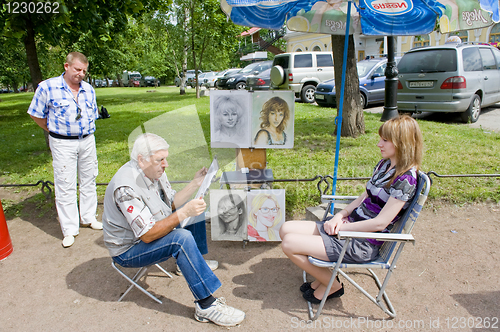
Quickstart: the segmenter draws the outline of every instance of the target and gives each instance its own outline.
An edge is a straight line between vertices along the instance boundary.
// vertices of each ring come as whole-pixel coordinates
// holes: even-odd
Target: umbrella
[[[484,28],[500,21],[499,0],[310,0],[220,0],[222,9],[234,23],[245,26],[257,27],[271,29],[280,29],[286,21],[289,30],[303,32],[345,35],[344,58],[342,72],[342,83],[345,79],[348,35],[356,33],[367,35],[395,36],[400,35],[419,35],[428,34],[438,27],[441,33],[449,33],[455,31]],[[393,71],[390,77],[386,74],[386,105],[392,102],[393,106],[385,108],[382,120],[392,117],[395,111],[397,115],[395,87],[397,71]],[[339,146],[340,142],[340,128],[337,132],[335,161],[332,190],[332,195],[335,195],[337,175]],[[337,128],[341,127],[344,94],[343,90],[344,84],[341,85],[338,115],[336,119]],[[394,52],[390,50],[387,67],[395,66],[394,57]],[[390,49],[393,45],[391,37],[388,44]]]
[[[345,35],[347,18],[347,7],[350,2],[356,9],[351,12],[351,20],[349,28],[350,35],[359,32],[365,35],[418,35],[427,34],[435,30],[438,24],[441,33],[487,27],[500,20],[499,5],[498,0],[351,0],[221,0],[221,7],[234,23],[245,26],[258,27],[269,29],[280,29],[286,21],[289,29],[294,31]]]

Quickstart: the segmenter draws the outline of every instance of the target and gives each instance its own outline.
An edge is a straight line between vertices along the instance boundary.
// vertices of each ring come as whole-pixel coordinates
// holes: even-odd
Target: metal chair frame
[[[406,211],[400,219],[393,226],[390,233],[340,231],[337,238],[346,240],[337,262],[324,261],[310,256],[308,258],[310,263],[316,266],[327,268],[332,270],[332,275],[322,300],[315,315],[313,311],[312,304],[308,301],[308,312],[310,320],[316,320],[320,315],[336,276],[339,273],[348,281],[366,296],[383,311],[391,317],[396,317],[396,312],[387,294],[386,289],[390,278],[396,266],[396,263],[401,254],[405,244],[409,242],[414,244],[415,240],[411,234],[412,229],[427,198],[431,183],[429,178],[424,172],[419,172],[418,177],[416,194]],[[376,239],[384,242],[379,251],[379,258],[374,261],[362,264],[350,264],[342,263],[343,258],[351,238]],[[341,269],[367,269],[375,281],[379,289],[378,293],[375,297],[371,295]],[[338,201],[347,198],[344,196],[338,196],[326,195],[321,198],[330,200],[327,209],[328,213],[333,200]],[[383,269],[388,270],[382,283],[372,269]],[[303,281],[307,282],[307,273],[303,270]],[[348,201],[357,197],[349,196]]]
[[[161,304],[163,302],[157,298],[153,295],[147,291],[137,283],[146,273],[149,266],[141,267],[132,278],[126,275],[123,271],[119,269],[116,262],[112,260],[111,264],[113,268],[131,284],[118,300],[119,303],[130,291],[134,287],[138,288],[142,292],[148,296],[152,299]],[[159,265],[160,264],[155,264],[156,267],[170,278],[173,278],[173,276]]]

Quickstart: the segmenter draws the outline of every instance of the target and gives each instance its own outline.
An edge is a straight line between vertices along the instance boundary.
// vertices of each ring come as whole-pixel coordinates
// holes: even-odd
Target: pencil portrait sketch
[[[249,116],[251,104],[251,97],[247,91],[214,91],[211,96],[210,105],[211,141],[213,147],[249,147],[249,132],[250,128],[249,124],[250,118]]]
[[[246,200],[246,196],[244,190],[211,190],[210,194],[211,216],[211,228],[212,240],[241,241],[247,238],[246,232],[247,223]]]

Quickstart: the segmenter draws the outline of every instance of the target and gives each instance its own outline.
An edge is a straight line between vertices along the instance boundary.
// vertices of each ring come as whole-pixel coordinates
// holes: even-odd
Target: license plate
[[[325,99],[324,95],[320,95],[316,94],[315,97],[315,99],[324,100]]]
[[[433,87],[434,82],[432,81],[416,81],[412,82],[409,82],[409,87],[411,88],[428,87]]]

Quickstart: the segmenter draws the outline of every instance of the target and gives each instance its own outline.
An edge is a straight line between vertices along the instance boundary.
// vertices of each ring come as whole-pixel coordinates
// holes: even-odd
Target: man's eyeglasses
[[[276,213],[280,210],[279,209],[278,207],[273,208],[269,208],[266,207],[258,209],[263,213],[266,214],[270,212],[270,211],[274,213]]]

